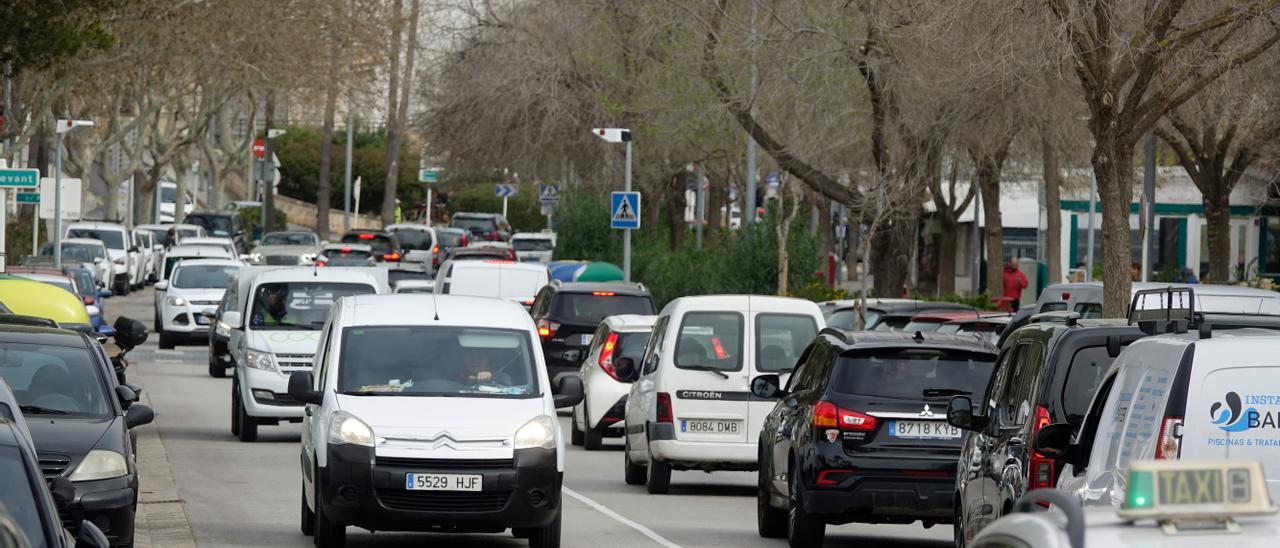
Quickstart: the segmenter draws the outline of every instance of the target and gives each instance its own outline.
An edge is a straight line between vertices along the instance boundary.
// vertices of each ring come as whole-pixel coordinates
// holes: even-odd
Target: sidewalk
[[[154,423],[138,430],[137,456],[139,473],[140,495],[137,514],[135,520],[135,548],[185,548],[197,546],[186,515],[183,502],[179,497],[177,488],[165,450],[159,434],[158,425]],[[144,392],[143,404],[151,405]]]

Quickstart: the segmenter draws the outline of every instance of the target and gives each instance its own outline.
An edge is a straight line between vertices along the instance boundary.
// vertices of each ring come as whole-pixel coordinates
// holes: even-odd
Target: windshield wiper
[[[725,379],[729,379],[729,376],[722,370],[708,366],[694,365],[680,365],[679,368],[690,370],[710,372],[714,373]]]
[[[951,388],[925,388],[923,391],[923,397],[939,397],[946,396],[969,395],[972,393],[971,391]]]
[[[62,410],[32,405],[20,405],[20,409],[23,413],[38,414],[63,415],[68,415],[72,414],[71,412]]]

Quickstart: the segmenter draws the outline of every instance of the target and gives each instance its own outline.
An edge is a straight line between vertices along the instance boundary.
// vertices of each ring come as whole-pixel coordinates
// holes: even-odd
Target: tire
[[[789,474],[789,505],[786,537],[790,548],[813,548],[820,547],[823,543],[825,536],[826,523],[808,514],[801,503],[800,488],[796,480],[796,474]]]
[[[225,378],[227,372],[225,367],[219,363],[216,357],[210,352],[208,371],[210,376],[216,378]]]
[[[758,474],[757,499],[757,528],[759,536],[763,538],[787,538],[788,514],[785,510],[774,508],[770,503],[771,496],[770,475],[766,462],[763,457],[759,460],[760,464]]]
[[[158,347],[161,349],[173,349],[176,345],[176,337],[160,330],[159,335]]]
[[[258,435],[258,424],[254,418],[248,415],[240,398],[237,390],[233,400],[233,412],[236,416],[236,422],[238,425],[238,437],[239,441],[249,443],[257,441]]]
[[[645,483],[648,493],[653,494],[665,494],[669,492],[671,474],[672,470],[669,464],[656,460],[650,452]]]
[[[316,512],[316,518],[314,536],[314,543],[317,548],[344,548],[346,537],[346,525],[335,523],[328,519],[323,510],[322,505],[317,505]]]
[[[957,502],[954,506],[953,531],[953,544],[955,548],[965,548],[966,545],[962,506]]]
[[[530,548],[559,548],[561,544],[561,540],[562,510],[557,510],[556,515],[548,525],[530,530],[529,543]]]
[[[233,383],[231,399],[232,400],[231,409],[231,432],[233,436],[239,436],[240,430],[239,398],[238,387],[237,385]]]
[[[631,450],[629,440],[625,443],[624,454],[624,478],[627,485],[643,485],[646,481],[646,471],[645,466],[633,463],[630,456]]]
[[[584,443],[584,433],[578,426],[578,415],[577,408],[575,406],[571,420],[571,444],[575,446],[582,446]]]
[[[302,488],[300,498],[300,532],[306,536],[314,536],[316,529],[316,514],[307,504],[305,493],[305,488]]]
[[[589,422],[589,414],[585,402],[582,405],[583,409],[583,446],[586,451],[598,451],[602,448],[603,433],[603,429],[591,426]]]

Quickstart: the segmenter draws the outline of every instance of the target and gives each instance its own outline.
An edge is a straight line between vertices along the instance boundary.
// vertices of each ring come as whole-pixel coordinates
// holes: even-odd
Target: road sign
[[[63,221],[76,220],[81,217],[81,179],[61,177],[62,197],[61,201]],[[46,177],[40,179],[40,185],[39,218],[44,219],[54,219],[55,185],[55,179]]]
[[[420,169],[418,178],[419,182],[426,183],[439,183],[441,168],[428,168],[426,169]]]
[[[266,144],[264,139],[258,139],[253,142],[252,148],[252,152],[255,157],[260,159],[265,157],[266,149]]]
[[[560,186],[558,183],[540,184],[539,192],[540,202],[546,205],[558,204],[560,200]]]
[[[767,186],[768,186],[774,189],[778,188],[780,184],[780,175],[778,171],[769,171],[766,177]]]
[[[40,203],[40,196],[38,192],[22,192],[20,193],[16,193],[16,203],[20,204],[25,203],[37,204]]]
[[[25,188],[34,189],[39,186],[40,175],[38,169],[0,169],[0,188]]]
[[[495,196],[506,198],[518,196],[518,185],[514,184],[497,184],[495,187]]]
[[[641,196],[639,192],[611,192],[610,224],[612,229],[640,229],[640,218]]]

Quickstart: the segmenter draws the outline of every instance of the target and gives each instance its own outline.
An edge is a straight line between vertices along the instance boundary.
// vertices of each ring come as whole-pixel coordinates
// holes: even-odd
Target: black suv
[[[502,215],[493,213],[476,213],[460,212],[454,214],[451,218],[450,226],[468,230],[472,236],[472,241],[501,241],[505,242],[510,240],[512,229],[506,218]]]
[[[236,211],[217,211],[215,212],[196,212],[185,215],[184,223],[201,226],[205,228],[209,236],[232,239],[238,254],[247,254],[246,226],[242,216]]]
[[[1069,423],[1074,431],[1079,429],[1095,391],[1112,362],[1123,347],[1145,336],[1137,326],[1127,325],[1126,319],[1081,320],[1076,313],[1054,312],[1035,315],[1029,323],[1006,335],[994,373],[975,407],[969,395],[956,395],[946,409],[949,424],[972,432],[964,441],[954,489],[954,525],[956,546],[963,546],[984,527],[1012,510],[1015,501],[1030,490],[1055,487],[1060,468],[1052,459],[1029,449],[1032,440],[1041,428],[1054,423]]]
[[[341,242],[346,243],[369,245],[377,262],[401,262],[403,248],[394,234],[384,231],[368,229],[353,229],[343,235]]]
[[[557,375],[568,372],[577,372],[592,341],[593,333],[605,317],[622,314],[654,315],[656,311],[651,297],[642,284],[614,282],[608,283],[580,282],[566,283],[554,280],[538,292],[530,309],[541,340],[549,376],[555,382]]]
[[[943,412],[949,397],[976,392],[986,385],[997,355],[994,347],[972,336],[887,332],[854,332],[827,328],[803,351],[785,389],[779,387],[779,375],[761,375],[752,380],[752,396],[765,399],[782,398],[765,420],[760,436],[757,513],[759,534],[764,537],[787,537],[792,547],[822,545],[826,524],[865,523],[944,523],[952,520],[952,491],[963,431],[947,424]]]

